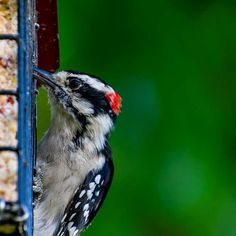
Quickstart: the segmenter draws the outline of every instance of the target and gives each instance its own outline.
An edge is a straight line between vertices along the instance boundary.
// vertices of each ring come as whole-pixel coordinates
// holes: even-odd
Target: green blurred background
[[[158,0],[134,1],[82,0],[59,1],[61,69],[74,69],[97,75],[112,84],[123,97],[123,110],[111,139],[116,170],[113,185],[104,206],[91,226],[83,235],[90,236],[236,236],[236,144],[236,125],[235,121],[236,89],[236,2],[229,0]],[[39,98],[39,121],[38,138],[42,137],[49,124],[50,116],[45,92],[41,91]]]

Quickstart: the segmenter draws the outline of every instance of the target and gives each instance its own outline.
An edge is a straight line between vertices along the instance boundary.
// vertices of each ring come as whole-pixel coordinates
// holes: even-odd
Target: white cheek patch
[[[82,113],[86,115],[90,115],[94,113],[93,106],[91,103],[83,99],[79,98],[78,99],[74,99],[72,100],[72,104],[78,111],[78,112]]]
[[[113,123],[110,117],[106,114],[103,114],[96,117],[93,117],[90,121],[92,125],[91,124],[92,129],[95,134],[96,137],[96,134],[102,133],[102,135],[107,134],[105,133],[109,132],[113,125]]]

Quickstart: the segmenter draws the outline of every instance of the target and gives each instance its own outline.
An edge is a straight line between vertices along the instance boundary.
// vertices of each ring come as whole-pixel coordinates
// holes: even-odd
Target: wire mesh
[[[25,235],[32,235],[33,228],[32,205],[32,186],[33,164],[35,149],[35,89],[35,85],[32,79],[32,64],[35,60],[34,20],[35,18],[35,2],[32,0],[5,0],[1,5],[1,10],[3,10],[5,15],[0,15],[0,72],[4,72],[0,79],[0,161],[0,171],[1,165],[7,163],[4,172],[8,167],[10,172],[16,172],[18,176],[10,176],[13,184],[12,188],[14,193],[11,197],[6,194],[4,200],[11,201],[18,201],[19,204],[27,208],[29,213],[27,224],[28,231]],[[5,189],[0,185],[0,196],[4,198],[4,195],[1,191]],[[10,55],[7,59],[5,55]],[[9,184],[5,190],[9,189]],[[4,8],[4,3],[7,6]],[[16,163],[13,163],[15,159]]]

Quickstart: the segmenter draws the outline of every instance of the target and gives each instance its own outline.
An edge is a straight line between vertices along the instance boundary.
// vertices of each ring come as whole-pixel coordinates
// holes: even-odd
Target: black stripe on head
[[[72,74],[68,76],[71,77],[73,77],[73,75],[86,75],[92,78],[101,82],[106,86],[110,86],[107,82],[102,79],[101,78],[91,74],[86,73],[73,70],[66,70],[64,71]]]
[[[109,103],[105,97],[105,93],[101,91],[96,90],[98,89],[93,88],[87,84],[84,84],[80,89],[78,92],[80,93],[81,97],[87,100],[94,105],[96,112],[101,112],[103,111],[108,112],[108,111],[110,107]]]
[[[105,85],[106,86],[108,86],[108,84],[100,79],[91,75],[84,73],[83,73],[76,71],[71,70],[67,70],[66,72],[71,73],[66,79],[71,80],[76,79],[81,80],[82,86],[72,92],[77,93],[79,93],[83,99],[84,99],[90,102],[94,107],[94,114],[95,116],[99,114],[108,114],[115,123],[117,116],[113,111],[111,107],[109,102],[105,96],[105,92],[100,91],[95,88],[91,87],[90,85],[85,82],[84,82],[79,78],[74,75],[87,75],[95,80],[99,81]]]
[[[105,93],[96,89],[92,87],[87,84],[85,84],[77,91],[81,96],[82,98],[89,101],[94,107],[94,115],[103,114],[108,114],[114,121],[116,117],[116,116],[114,112],[112,110],[109,102],[105,96]]]

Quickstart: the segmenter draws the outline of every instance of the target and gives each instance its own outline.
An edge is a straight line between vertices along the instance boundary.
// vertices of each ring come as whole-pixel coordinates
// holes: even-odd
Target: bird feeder
[[[33,235],[33,194],[32,190],[33,180],[33,169],[35,160],[36,146],[36,85],[32,78],[33,66],[39,64],[40,67],[54,72],[59,67],[59,54],[57,20],[57,4],[56,0],[40,0],[37,2],[33,0],[0,0],[0,235]]]

